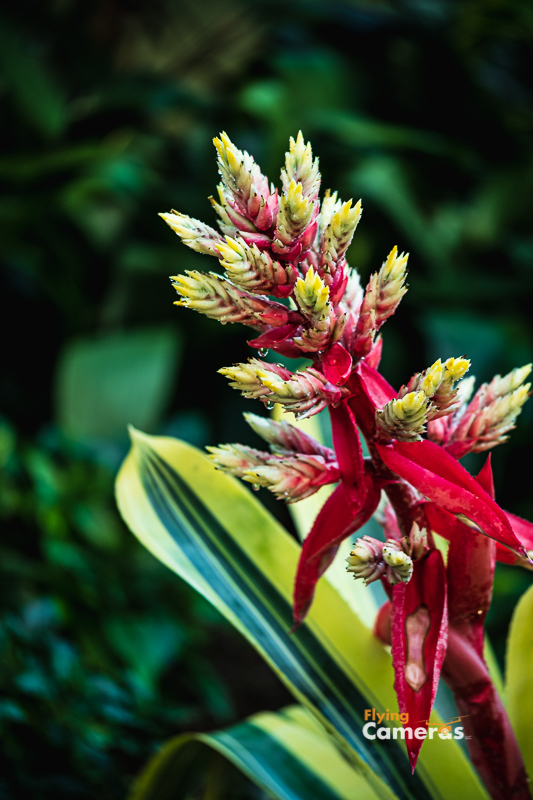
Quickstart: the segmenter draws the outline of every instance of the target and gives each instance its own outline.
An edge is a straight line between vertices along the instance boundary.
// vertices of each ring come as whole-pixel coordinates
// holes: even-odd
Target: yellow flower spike
[[[451,357],[444,362],[445,372],[444,380],[450,382],[454,382],[462,379],[468,370],[471,364],[470,360],[463,357],[457,358]]]
[[[319,274],[314,271],[313,267],[310,267],[306,275],[305,279],[299,278],[296,283],[294,291],[295,298],[299,307],[303,314],[312,319],[321,319],[328,313],[329,287],[324,283]]]
[[[360,200],[352,207],[353,200],[351,199],[343,204],[340,209],[335,212],[331,219],[331,228],[334,235],[339,239],[344,239],[349,233],[350,240],[362,214],[362,205]]]
[[[244,159],[244,155],[231,141],[226,133],[222,131],[220,138],[216,137],[212,140],[220,159],[229,169],[234,176],[237,176],[242,166]]]
[[[262,384],[264,386],[280,397],[291,397],[293,393],[292,394],[291,388],[288,382],[278,379],[277,381],[275,377],[266,373],[264,376],[259,376]]]
[[[522,407],[529,397],[529,391],[531,387],[530,382],[516,389],[503,397],[498,399],[494,404],[493,421],[501,425],[513,424]]]
[[[223,324],[237,322],[257,328],[262,319],[261,315],[271,310],[273,304],[266,297],[250,294],[242,290],[227,278],[216,273],[203,273],[195,271],[189,271],[184,275],[180,275],[171,279],[176,290],[182,299],[178,303],[214,319],[218,320]]]
[[[279,199],[279,205],[274,243],[274,250],[278,253],[283,253],[285,248],[293,246],[296,239],[303,234],[311,220],[315,206],[314,195],[308,196],[304,185],[293,178],[288,182],[287,174],[282,170],[283,185],[283,192]]]
[[[219,374],[229,378],[236,383],[240,385],[254,384],[258,383],[257,376],[254,370],[249,368],[249,365],[245,364],[238,364],[231,367],[222,368],[218,370]]]
[[[310,141],[306,144],[301,130],[300,130],[295,141],[291,136],[289,142],[289,153],[287,154],[291,163],[297,172],[297,169],[307,165],[312,160],[312,151]]]
[[[292,180],[285,195],[286,199],[286,206],[292,219],[295,223],[300,224],[306,219],[310,206],[310,201],[303,195],[302,184]]]
[[[193,280],[184,275],[181,275],[171,278],[174,287],[181,297],[191,299],[198,298],[201,296],[198,284]],[[186,301],[177,301],[182,305],[186,304]]]
[[[427,404],[427,394],[423,391],[416,391],[407,394],[402,400],[395,401],[401,408],[405,418],[407,418],[415,415]]]
[[[255,230],[254,223],[262,201],[268,197],[268,183],[251,155],[246,151],[242,151],[233,144],[224,131],[219,137],[213,140],[217,153],[217,160],[219,172],[222,179],[224,199],[221,198],[222,208],[215,204],[216,212],[222,211],[221,218],[227,217],[235,223],[235,227],[242,229]],[[224,231],[230,234],[230,229]]]
[[[439,358],[425,373],[420,383],[420,389],[425,393],[427,397],[432,397],[439,387],[443,378],[444,368]]]
[[[209,226],[200,221],[177,212],[173,211],[170,213],[160,213],[159,215],[181,239],[183,243],[192,249],[203,254],[214,255],[218,255],[217,248],[222,239],[219,233]]]
[[[352,207],[353,200],[342,203],[335,193],[331,198],[327,198],[322,207],[319,234],[322,250],[322,263],[338,262],[345,253],[351,242],[362,212],[361,200]]]
[[[226,235],[225,239],[226,241],[219,244],[217,248],[219,253],[222,257],[221,261],[221,265],[227,269],[230,269],[236,263],[241,262],[246,260],[246,250],[244,245],[239,241]]]
[[[378,273],[372,274],[367,285],[356,330],[356,346],[367,353],[377,332],[388,318],[394,313],[407,289],[406,282],[408,254],[401,253],[399,256],[396,245],[391,251]]]
[[[396,245],[391,251],[380,269],[379,276],[380,296],[377,302],[377,308],[380,315],[386,319],[395,309],[406,291],[405,281],[407,273],[407,265],[409,254],[401,253],[399,256]]]
[[[337,192],[330,193],[330,190],[327,190],[321,204],[319,219],[319,236],[322,237],[326,229],[331,222],[333,215],[337,213],[342,208],[343,202],[338,199]]]
[[[506,375],[502,377],[498,375],[492,380],[488,387],[490,398],[499,397],[503,396],[517,389],[529,375],[532,368],[532,364],[528,364],[520,368],[516,368]]]
[[[282,169],[281,174],[282,183],[284,192],[287,192],[292,181],[294,181],[301,185],[304,196],[314,200],[318,195],[320,183],[320,175],[318,165],[318,158],[313,160],[312,148],[310,142],[306,143],[300,130],[296,139],[290,138],[289,150],[286,154],[285,163],[285,169]]]
[[[394,245],[389,254],[386,260],[383,265],[384,276],[387,277],[390,273],[396,261],[397,257],[398,250],[397,245]]]
[[[524,380],[528,377],[531,372],[533,365],[530,363],[523,367],[514,369],[509,375],[510,379],[510,390],[512,391],[522,384]]]
[[[246,254],[245,249],[242,243],[236,239],[228,236],[225,237],[227,247],[229,248],[239,255],[242,259]]]
[[[380,278],[382,283],[387,283],[402,277],[405,272],[408,258],[408,254],[402,254],[398,257],[398,249],[395,245],[390,252],[386,260],[383,264],[380,273]]]
[[[523,367],[515,369],[505,376],[496,375],[490,383],[480,386],[471,402],[460,417],[457,424],[452,430],[454,444],[462,456],[468,452],[483,452],[507,440],[509,432],[514,429],[517,418],[530,395],[531,383],[523,384],[523,380],[530,374],[532,365],[528,364]],[[468,402],[467,396],[464,402]]]
[[[391,411],[394,417],[398,420],[403,420],[405,417],[402,400],[395,399],[391,401]]]
[[[376,413],[376,421],[378,426],[388,438],[395,438],[401,441],[416,441],[420,439],[420,434],[424,432],[430,406],[429,399],[424,391],[412,391],[399,398],[394,399],[385,405],[382,410]]]

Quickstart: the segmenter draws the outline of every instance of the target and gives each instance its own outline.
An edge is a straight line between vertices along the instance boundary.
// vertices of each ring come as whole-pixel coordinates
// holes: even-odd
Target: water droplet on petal
[[[260,485],[256,484],[252,484],[252,490],[258,492],[260,488]]]
[[[259,348],[258,352],[261,357],[265,357],[268,355],[269,349],[267,348]]]
[[[268,410],[272,410],[274,408],[275,404],[273,401],[267,401],[266,403],[266,407]]]

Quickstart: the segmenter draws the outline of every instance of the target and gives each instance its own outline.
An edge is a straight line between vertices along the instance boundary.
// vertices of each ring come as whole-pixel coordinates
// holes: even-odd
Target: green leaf
[[[153,430],[164,411],[172,391],[179,352],[179,340],[176,330],[164,328],[110,334],[77,340],[68,345],[60,360],[56,384],[57,415],[59,423],[66,433],[75,438],[121,439],[129,422]]]
[[[329,110],[326,116],[310,114],[310,118],[317,130],[324,129],[332,132],[336,139],[344,143],[360,148],[376,147],[397,148],[406,148],[439,155],[445,153],[451,149],[449,143],[440,135],[434,132],[415,129],[378,121],[364,115],[345,110],[339,111]]]
[[[137,781],[129,800],[173,800],[184,795],[189,765],[198,754],[199,745],[216,751],[276,800],[354,800],[376,800],[380,797],[359,774],[355,772],[323,728],[300,706],[291,706],[277,713],[261,713],[229,729],[209,734],[185,734],[170,740],[148,765]],[[225,792],[215,797],[225,798]]]
[[[47,138],[55,138],[63,132],[67,123],[66,102],[58,85],[44,63],[34,55],[35,46],[30,43],[5,19],[0,19],[0,66],[5,81],[12,93],[14,100],[20,111],[31,125]]]
[[[531,668],[533,661],[533,640],[531,633],[533,626],[533,585],[526,593],[522,596],[515,609],[511,623],[508,641],[506,665],[506,693],[508,714],[522,752],[526,768],[529,775],[533,775],[533,740],[531,734],[531,722],[533,718],[533,674]]]
[[[348,759],[381,797],[423,798],[453,797],[465,790],[470,798],[486,796],[461,750],[454,741],[426,741],[415,776],[411,776],[403,746],[395,740],[369,741],[362,736],[365,708],[396,710],[390,657],[328,581],[321,581],[307,622],[291,635],[291,594],[300,547],[240,482],[216,470],[211,461],[195,449],[176,440],[133,432],[133,447],[117,478],[117,500],[123,517],[136,535],[156,556],[203,594],[258,650],[300,702],[312,710],[336,738]]]

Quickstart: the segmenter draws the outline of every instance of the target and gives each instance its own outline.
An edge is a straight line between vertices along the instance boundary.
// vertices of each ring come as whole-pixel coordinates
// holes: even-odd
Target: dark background
[[[533,7],[529,0],[403,0],[399,2],[242,2],[238,0],[137,1],[21,0],[0,16],[0,231],[2,359],[0,373],[0,737],[0,798],[122,798],[147,757],[164,739],[182,730],[206,730],[290,701],[284,690],[248,646],[197,596],[139,546],[118,517],[112,495],[113,477],[127,449],[126,422],[151,432],[175,435],[201,445],[232,441],[254,443],[240,412],[257,409],[230,390],[216,369],[246,358],[245,329],[221,325],[171,305],[176,298],[167,277],[187,269],[212,269],[215,262],[184,248],[156,214],[174,208],[214,225],[208,198],[218,180],[212,138],[224,129],[277,182],[288,138],[301,128],[320,159],[324,188],[337,189],[343,199],[362,197],[365,211],[348,256],[366,281],[395,244],[410,252],[410,291],[385,329],[384,374],[396,387],[437,358],[467,354],[480,381],[532,360],[533,234]],[[493,452],[498,501],[511,511],[533,519],[531,484],[532,409],[527,406],[509,443]],[[511,609],[531,580],[530,573],[499,567],[489,631],[502,664]],[[263,492],[265,501],[290,528],[287,511]]]

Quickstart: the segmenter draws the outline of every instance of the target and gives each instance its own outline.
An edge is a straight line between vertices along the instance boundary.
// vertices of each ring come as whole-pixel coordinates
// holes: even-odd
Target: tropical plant
[[[267,409],[295,413],[294,423],[247,414],[245,419],[271,449],[267,451],[233,443],[210,449],[210,459],[180,441],[132,432],[133,447],[117,479],[117,498],[125,521],[144,544],[218,608],[261,653],[301,704],[276,715],[262,715],[214,736],[182,736],[167,745],[139,780],[133,797],[175,797],[200,743],[215,749],[275,798],[346,797],[482,797],[485,791],[456,740],[466,737],[471,760],[492,799],[530,797],[524,760],[485,654],[483,623],[489,607],[496,560],[530,568],[533,524],[502,510],[495,502],[490,456],[475,478],[458,461],[467,454],[486,451],[505,440],[529,394],[531,364],[475,388],[467,357],[449,357],[414,375],[397,393],[378,371],[382,346],[379,329],[394,312],[406,291],[407,256],[394,248],[363,290],[345,257],[361,215],[361,203],[344,202],[328,191],[320,203],[318,161],[300,133],[287,152],[280,194],[248,153],[240,151],[224,133],[215,143],[221,180],[214,204],[221,232],[175,211],[161,215],[188,247],[219,259],[225,275],[192,271],[172,279],[182,305],[223,323],[240,321],[255,332],[250,344],[261,356],[220,370],[245,397],[259,399]],[[301,547],[232,476],[269,489],[290,504],[311,503],[317,515]],[[347,558],[348,572],[368,585],[380,581],[388,598],[376,614],[360,590],[350,592],[339,570],[342,542],[357,531],[361,533]],[[445,726],[431,718],[441,676],[453,693],[457,717]],[[328,410],[333,447],[326,446],[302,421]],[[374,518],[382,528],[382,538],[360,530]],[[294,372],[284,365],[290,358],[310,360]],[[515,644],[509,652],[516,662],[525,647]],[[324,503],[320,488],[337,484]],[[284,362],[264,361],[270,349]]]

